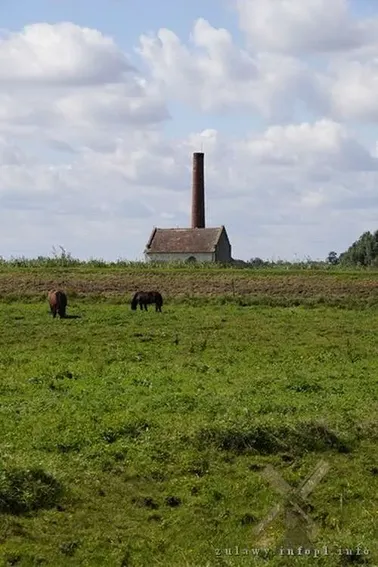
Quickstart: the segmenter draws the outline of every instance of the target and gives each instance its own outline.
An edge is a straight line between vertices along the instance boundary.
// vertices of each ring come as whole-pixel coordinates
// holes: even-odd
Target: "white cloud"
[[[362,170],[377,170],[378,162],[342,125],[330,120],[322,119],[313,124],[307,123],[285,126],[272,126],[265,132],[263,137],[257,136],[248,142],[247,149],[251,157],[259,163],[270,165],[297,166],[301,168],[307,167],[317,174],[321,173],[322,168],[331,168],[335,171]]]
[[[63,143],[83,141],[86,145],[111,138],[130,127],[134,128],[152,126],[169,118],[167,107],[161,95],[130,63],[128,58],[112,39],[103,35],[100,31],[81,27],[68,22],[57,24],[31,24],[21,31],[4,34],[0,42],[0,131],[20,136],[37,136]]]
[[[16,145],[7,142],[7,140],[0,138],[0,167],[9,166],[19,165],[25,163],[26,158],[21,151]]]
[[[353,19],[349,11],[349,0],[236,0],[239,16],[240,26],[246,33],[251,46],[256,49],[295,53],[299,52],[320,53],[354,49],[374,39],[374,23],[368,20],[360,21]]]
[[[82,126],[89,127],[91,123],[111,125],[137,125],[152,124],[170,117],[159,96],[150,96],[146,87],[135,83],[131,87],[127,84],[115,85],[107,85],[92,91],[78,90],[59,99],[56,103],[55,108],[56,114],[60,116],[63,121],[69,119]]]
[[[332,96],[334,108],[334,114],[343,119],[356,119],[364,121],[372,121],[376,122],[378,119],[378,46],[377,44],[376,57],[368,62],[352,61],[344,61],[340,62],[334,72],[335,76],[335,80],[332,86]]]
[[[188,226],[190,219],[192,153],[204,146],[206,175],[207,225],[226,224],[236,257],[262,257],[325,256],[331,248],[344,250],[358,234],[373,227],[378,214],[376,196],[378,155],[363,138],[355,120],[377,120],[378,78],[377,70],[378,48],[373,37],[374,20],[358,22],[348,11],[346,1],[328,2],[326,13],[324,0],[288,0],[276,2],[253,0],[238,3],[249,41],[242,50],[227,29],[213,27],[202,17],[195,22],[188,44],[165,27],[150,35],[141,35],[137,52],[148,69],[146,76],[136,69],[114,40],[97,31],[70,24],[31,24],[21,31],[4,34],[0,42],[0,254],[46,254],[58,243],[78,256],[141,257],[152,226]],[[170,119],[170,102],[182,104],[182,120],[174,104],[176,134],[164,132],[164,123]],[[235,136],[232,131],[232,112],[244,112],[245,126]],[[202,125],[204,129],[188,128],[187,106]],[[257,113],[266,123],[251,133],[247,127]],[[229,116],[229,133],[222,126],[222,117]]]
[[[28,83],[48,85],[91,85],[122,81],[125,74],[133,69],[123,52],[117,47],[112,38],[105,36],[95,29],[83,28],[68,22],[52,25],[45,23],[37,23],[26,26],[21,33],[7,33],[0,41],[0,83]]]
[[[234,46],[230,33],[226,30],[213,28],[206,20],[201,18],[195,22],[191,39],[191,47],[184,46],[176,35],[170,30],[160,29],[156,35],[141,35],[138,52],[148,66],[153,77],[168,97],[173,97],[202,110],[215,112],[233,109],[256,109],[266,117],[272,119],[286,119],[292,115],[299,101],[310,107],[323,108],[327,105],[327,97],[325,93],[325,79],[307,68],[303,62],[284,54],[260,53],[253,55]]]

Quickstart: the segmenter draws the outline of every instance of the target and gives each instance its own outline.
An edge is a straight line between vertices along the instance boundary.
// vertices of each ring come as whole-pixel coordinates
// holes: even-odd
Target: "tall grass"
[[[164,270],[176,270],[189,272],[202,271],[237,271],[244,270],[256,272],[302,272],[307,270],[337,273],[365,272],[378,273],[378,267],[333,265],[325,261],[315,260],[309,258],[292,262],[285,260],[250,261],[234,260],[230,263],[220,263],[198,262],[189,264],[182,261],[167,262],[141,261],[133,261],[122,258],[112,261],[92,257],[86,260],[73,257],[71,253],[60,247],[60,253],[54,247],[51,256],[39,256],[35,258],[28,258],[24,256],[5,258],[0,255],[0,271],[6,271],[14,269],[28,269],[65,268],[92,269],[96,268],[107,269],[123,269],[139,271]]]

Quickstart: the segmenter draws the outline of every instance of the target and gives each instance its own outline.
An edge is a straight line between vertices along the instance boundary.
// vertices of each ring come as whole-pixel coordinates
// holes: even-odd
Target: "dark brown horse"
[[[147,310],[147,305],[155,303],[155,309],[157,312],[161,312],[161,308],[163,304],[163,300],[162,296],[159,292],[155,291],[150,291],[146,292],[142,291],[137,291],[134,295],[131,302],[131,309],[136,311],[138,304],[141,310]]]
[[[48,294],[48,299],[50,307],[51,312],[54,319],[58,313],[61,319],[66,317],[67,297],[63,291],[59,290],[51,290]]]

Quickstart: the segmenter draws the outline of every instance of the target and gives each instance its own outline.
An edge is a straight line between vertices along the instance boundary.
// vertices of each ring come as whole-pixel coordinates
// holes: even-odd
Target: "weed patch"
[[[289,450],[294,454],[298,455],[307,452],[322,452],[333,450],[342,453],[348,453],[352,451],[354,439],[344,439],[326,426],[315,423],[299,423],[292,427],[286,426],[266,426],[258,425],[250,428],[240,429],[233,428],[227,429],[209,428],[201,430],[197,435],[196,439],[201,449],[205,448],[210,444],[222,451],[229,451],[240,454],[248,451],[263,455],[278,454]]]
[[[12,469],[8,470],[0,469],[0,513],[19,515],[44,509],[55,507],[60,501],[64,493],[62,484],[51,475],[40,469],[34,468],[29,470],[19,469]]]

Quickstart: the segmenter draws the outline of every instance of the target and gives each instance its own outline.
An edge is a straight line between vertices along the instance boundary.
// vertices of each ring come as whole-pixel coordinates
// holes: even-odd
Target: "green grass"
[[[0,303],[0,451],[0,559],[4,565],[99,566],[162,566],[167,567],[319,565],[349,566],[347,554],[338,555],[339,548],[368,548],[367,565],[378,565],[377,526],[378,463],[377,458],[378,311],[299,306],[290,308],[268,306],[167,304],[162,314],[131,312],[128,305],[71,303],[69,313],[83,315],[79,319],[51,320],[46,304]],[[329,557],[280,557],[278,549],[283,532],[282,517],[274,522],[259,541],[254,534],[255,527],[282,498],[263,477],[264,466],[271,463],[289,484],[296,487],[322,458],[330,464],[329,472],[309,496],[307,511],[319,529],[315,546],[329,545]],[[270,549],[258,559],[252,557],[250,549],[260,547]],[[249,550],[249,556],[236,555],[236,547]]]

